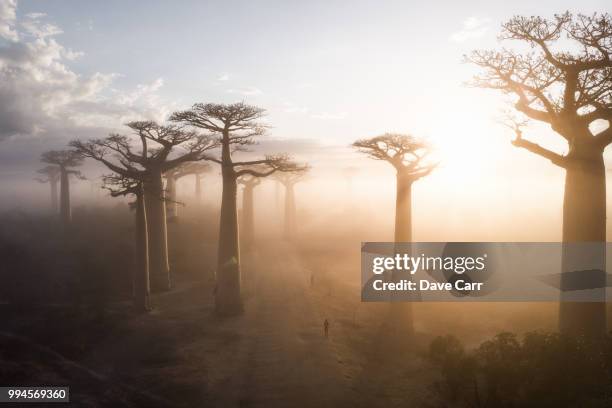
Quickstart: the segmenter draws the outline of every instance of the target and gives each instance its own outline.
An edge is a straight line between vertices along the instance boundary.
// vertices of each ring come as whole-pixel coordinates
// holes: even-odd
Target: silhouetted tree
[[[426,163],[426,158],[430,150],[427,144],[422,140],[410,135],[388,133],[368,139],[358,140],[352,144],[357,150],[376,160],[388,161],[396,169],[396,201],[394,242],[399,243],[412,243],[412,186],[414,182],[430,174],[437,164]],[[402,302],[396,301],[391,304],[392,321],[396,322],[395,326],[401,331],[409,334],[413,332],[413,319],[412,304],[408,302]],[[399,280],[403,277],[395,273],[394,280]]]
[[[219,136],[221,147],[221,158],[207,158],[221,165],[223,183],[219,240],[216,295],[215,300],[217,313],[224,315],[234,315],[242,312],[239,244],[237,212],[237,180],[240,176],[247,175],[258,177],[265,177],[277,171],[291,171],[298,167],[289,161],[286,155],[268,156],[261,160],[234,161],[233,154],[246,150],[248,146],[254,144],[256,138],[265,134],[266,126],[259,121],[265,113],[264,109],[242,103],[228,104],[196,103],[191,109],[173,113],[170,120],[205,130]],[[267,170],[254,170],[250,167],[255,165]]]
[[[141,148],[140,152],[133,151],[130,139],[126,136],[114,134],[104,139],[97,139],[86,142],[74,141],[70,144],[84,155],[101,162],[114,172],[143,182],[146,206],[149,238],[150,272],[151,288],[156,291],[168,290],[171,286],[171,278],[168,257],[167,228],[162,175],[185,162],[201,160],[207,151],[216,147],[217,143],[210,138],[191,131],[186,131],[175,126],[163,126],[151,121],[139,121],[126,124],[139,139]],[[180,155],[170,155],[178,149],[182,150]],[[111,160],[112,155],[116,156],[115,161]]]
[[[254,241],[254,189],[261,183],[261,179],[258,177],[247,175],[248,176],[243,176],[238,179],[238,183],[243,186],[242,195],[242,220],[240,232],[241,242],[247,250],[253,247]]]
[[[60,180],[60,170],[59,166],[50,165],[36,171],[43,176],[34,179],[42,183],[49,183],[50,187],[50,191],[51,209],[54,215],[58,213],[58,184]]]
[[[135,212],[135,270],[133,274],[134,302],[135,308],[143,313],[151,310],[150,297],[149,256],[148,237],[145,196],[143,184],[141,180],[133,179],[121,174],[112,174],[103,177],[104,183],[104,188],[110,191],[111,196],[116,197],[120,196],[133,195],[136,197],[136,201],[131,204]]]
[[[195,177],[195,186],[194,191],[197,205],[202,203],[202,175],[208,172],[212,169],[207,163],[198,163],[202,166],[200,168],[195,170],[193,173]]]
[[[84,178],[79,171],[73,169],[82,164],[83,159],[78,152],[71,150],[54,150],[43,153],[41,157],[42,162],[59,167],[60,187],[60,219],[64,228],[70,224],[71,220],[70,188],[69,181],[69,176],[74,175],[80,178]]]
[[[201,197],[200,175],[210,170],[210,166],[208,163],[196,162],[186,162],[179,166],[166,172],[164,175],[166,179],[166,196],[167,194],[166,207],[167,217],[168,221],[175,221],[178,217],[178,208],[179,202],[177,199],[177,181],[184,177],[191,175],[195,175],[196,179],[196,197]]]
[[[483,69],[483,74],[475,78],[474,86],[499,90],[514,97],[516,110],[532,119],[546,123],[565,140],[568,146],[568,154],[562,155],[523,138],[519,131],[513,144],[545,158],[566,171],[563,210],[563,241],[567,243],[576,242],[606,242],[606,195],[603,151],[612,141],[612,129],[609,125],[612,118],[612,19],[609,14],[577,15],[566,13],[555,16],[552,20],[534,16],[530,17],[516,16],[503,24],[500,40],[518,40],[531,46],[535,51],[521,52],[504,49],[497,51],[475,51],[465,58]],[[566,291],[561,291],[560,328],[564,333],[579,333],[598,336],[605,333],[606,307],[604,302],[577,303],[563,302]],[[588,269],[600,269],[600,292],[603,297],[605,285],[605,248],[602,244],[598,254],[591,258]],[[562,271],[581,270],[581,266],[575,264],[576,255],[570,246],[564,246]],[[608,128],[595,133],[596,121],[608,121]],[[569,283],[567,274],[562,274],[561,288],[566,288]]]
[[[409,135],[388,133],[374,138],[358,140],[352,144],[359,151],[366,154],[372,159],[388,161],[396,169],[396,199],[395,232],[394,238],[395,242],[412,242],[412,186],[415,181],[430,174],[437,165],[425,163],[425,158],[429,152],[428,145],[422,140]]]
[[[298,171],[287,173],[277,173],[274,178],[284,187],[285,191],[284,214],[284,218],[283,237],[287,240],[292,240],[296,237],[297,229],[297,215],[295,195],[295,185],[299,182],[303,180],[309,170],[309,167],[304,167]]]

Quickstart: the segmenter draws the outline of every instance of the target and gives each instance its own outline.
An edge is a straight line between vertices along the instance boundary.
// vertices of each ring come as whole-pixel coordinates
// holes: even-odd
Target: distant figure
[[[329,328],[329,323],[328,319],[325,319],[323,324],[324,328],[324,334],[325,338],[328,338]]]
[[[310,279],[310,283],[311,287],[314,287],[315,278],[313,273],[312,275],[311,273]]]

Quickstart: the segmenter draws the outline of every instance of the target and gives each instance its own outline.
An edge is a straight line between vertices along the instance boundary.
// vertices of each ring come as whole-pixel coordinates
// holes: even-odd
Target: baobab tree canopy
[[[143,182],[146,199],[147,220],[149,224],[152,286],[155,290],[167,290],[171,287],[170,269],[168,259],[167,230],[165,203],[165,195],[162,178],[163,174],[187,162],[202,160],[208,151],[218,146],[215,139],[192,130],[186,130],[174,125],[160,125],[152,121],[136,121],[125,124],[133,131],[131,136],[112,134],[106,138],[87,141],[76,140],[70,143],[84,156],[97,160],[119,175]],[[139,141],[139,148],[133,147],[135,139]]]
[[[59,166],[55,165],[48,165],[50,166],[45,166],[45,167],[38,170],[37,169],[37,173],[42,175],[45,177],[40,177],[36,180],[45,183],[49,182],[53,180],[58,180],[60,171]]]
[[[199,128],[204,129],[215,134],[219,135],[227,133],[232,144],[239,146],[250,145],[254,143],[254,138],[265,133],[267,125],[259,121],[265,116],[265,109],[250,105],[241,102],[232,104],[198,103],[194,104],[190,110],[180,111],[173,113],[170,118],[171,121],[187,124]]]
[[[363,153],[376,160],[383,160],[388,162],[394,166],[398,172],[405,174],[414,180],[425,176],[431,172],[436,166],[436,164],[428,164],[423,160],[429,155],[430,151],[428,144],[423,140],[410,135],[399,134],[395,133],[386,133],[382,135],[367,139],[361,139],[354,142],[353,145],[358,151]]]
[[[515,97],[515,108],[529,118],[547,123],[569,143],[571,157],[574,147],[588,143],[592,149],[604,149],[612,140],[612,127],[595,133],[590,126],[597,120],[611,121],[612,117],[612,59],[612,19],[609,14],[573,15],[568,12],[552,18],[515,16],[503,25],[500,40],[514,40],[528,43],[533,49],[529,52],[519,52],[508,49],[476,51],[466,56],[466,60],[482,68],[483,72],[473,80],[473,85],[484,88],[497,89]],[[556,164],[563,165],[567,162],[535,146],[521,138],[515,144],[548,158],[555,158]]]
[[[82,155],[78,151],[72,150],[53,150],[45,152],[41,155],[41,161],[52,165],[56,165],[62,168],[67,169],[73,168],[82,165],[83,159]],[[74,174],[81,174],[77,171],[74,171]]]

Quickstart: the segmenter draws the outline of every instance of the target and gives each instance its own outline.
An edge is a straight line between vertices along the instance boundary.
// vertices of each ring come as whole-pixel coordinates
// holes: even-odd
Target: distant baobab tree
[[[196,103],[191,109],[173,113],[170,119],[178,123],[201,129],[219,136],[221,147],[221,157],[208,159],[221,165],[223,183],[220,222],[216,294],[215,299],[217,313],[221,315],[234,315],[243,312],[240,281],[240,261],[237,210],[237,181],[239,177],[246,175],[265,177],[277,171],[292,171],[300,166],[289,161],[286,155],[271,155],[257,160],[235,161],[233,155],[237,152],[245,151],[250,145],[255,144],[256,138],[265,135],[266,127],[261,121],[266,110],[243,103],[228,104]],[[252,170],[254,165],[266,170]]]
[[[70,197],[70,187],[69,176],[73,175],[79,178],[84,179],[80,171],[74,169],[82,164],[83,158],[77,151],[71,150],[54,150],[45,152],[41,156],[41,161],[50,165],[59,167],[60,189],[60,219],[64,228],[70,224],[72,219]]]
[[[531,119],[546,123],[567,142],[568,152],[562,155],[525,139],[519,129],[513,144],[545,158],[565,170],[565,187],[562,235],[563,242],[606,242],[606,190],[603,151],[612,141],[612,19],[609,14],[575,15],[565,13],[550,19],[534,16],[528,17],[516,16],[503,24],[500,40],[518,40],[531,46],[536,51],[520,52],[507,49],[480,51],[474,51],[465,59],[481,68],[483,73],[473,80],[475,86],[499,90],[514,97],[516,110]],[[563,302],[566,293],[562,291],[559,317],[561,332],[598,336],[606,333],[606,304],[602,302],[581,303]],[[590,268],[605,271],[605,248],[602,244],[596,260],[591,257]],[[564,247],[562,271],[580,270],[580,265],[572,265],[572,253]],[[597,122],[608,121],[608,127],[596,133]],[[599,280],[602,293],[607,282],[603,271]],[[569,282],[566,274],[562,274],[561,286],[565,288]]]
[[[60,170],[59,166],[54,165],[50,165],[36,171],[41,176],[34,179],[41,183],[49,183],[50,187],[50,191],[51,209],[54,215],[58,213],[58,184],[60,181]]]
[[[201,196],[200,175],[210,170],[210,166],[208,163],[198,162],[186,162],[181,165],[168,171],[164,175],[166,179],[166,187],[165,189],[167,198],[166,203],[167,221],[176,221],[178,217],[178,208],[179,204],[177,190],[177,181],[186,176],[195,175],[196,179],[195,188],[196,197]]]
[[[284,208],[284,213],[283,236],[286,240],[291,240],[295,239],[297,232],[297,213],[295,195],[295,185],[304,179],[311,167],[305,166],[298,171],[287,173],[277,173],[274,178],[283,186],[285,191]]]
[[[207,173],[211,171],[212,167],[206,163],[197,163],[200,167],[193,170],[195,185],[194,192],[195,196],[195,200],[197,204],[202,204],[202,175]]]
[[[202,160],[209,149],[217,148],[217,143],[212,139],[192,131],[187,131],[173,125],[166,126],[150,121],[135,121],[126,124],[133,132],[134,138],[140,141],[140,151],[133,151],[131,139],[123,135],[114,134],[104,139],[96,139],[85,142],[77,141],[70,142],[81,154],[101,162],[114,172],[129,178],[142,181],[145,195],[149,238],[150,272],[151,288],[155,291],[163,291],[171,288],[171,278],[168,257],[167,228],[165,205],[165,197],[162,178],[163,174],[186,162]],[[179,149],[179,154],[173,154]]]
[[[110,191],[111,196],[116,197],[130,195],[135,195],[136,201],[131,205],[135,211],[135,270],[132,277],[134,293],[134,305],[137,310],[143,312],[151,311],[150,294],[149,261],[148,232],[147,225],[145,197],[143,181],[137,179],[133,179],[121,174],[115,173],[115,174],[103,176],[104,188]]]
[[[426,163],[426,157],[430,151],[428,144],[423,140],[410,135],[387,133],[373,138],[357,140],[352,146],[372,159],[387,161],[396,169],[396,197],[394,242],[399,243],[412,243],[412,186],[418,180],[430,174],[435,169],[436,164]],[[409,334],[414,331],[413,315],[411,302],[392,302],[391,310],[392,318],[400,330]],[[397,275],[394,279],[401,279]]]
[[[261,178],[250,175],[246,175],[238,178],[238,183],[243,186],[242,195],[242,216],[240,228],[240,232],[241,244],[244,245],[245,249],[251,249],[255,241],[254,234],[255,236],[254,217],[254,190],[261,182]]]
[[[437,165],[429,164],[424,161],[430,150],[426,142],[410,135],[387,133],[386,134],[368,139],[358,140],[352,144],[357,150],[376,160],[388,161],[396,169],[396,200],[395,231],[394,238],[395,242],[412,242],[412,186],[414,182],[430,174]]]

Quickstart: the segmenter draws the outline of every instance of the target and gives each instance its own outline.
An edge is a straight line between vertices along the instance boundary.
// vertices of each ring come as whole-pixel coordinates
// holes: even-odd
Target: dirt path
[[[248,279],[247,289],[250,293],[247,305],[247,315],[249,342],[246,368],[242,393],[241,406],[252,407],[300,406],[309,407],[335,407],[350,404],[349,388],[344,378],[330,343],[323,335],[323,317],[318,315],[308,293],[309,274],[300,266],[295,257],[287,253],[280,259],[276,253],[261,253],[255,260],[257,275]]]

